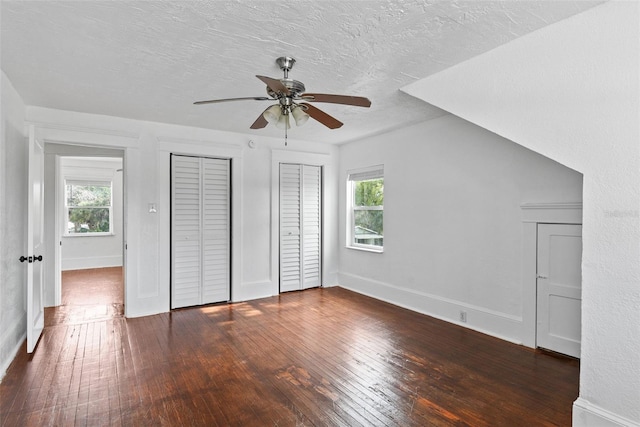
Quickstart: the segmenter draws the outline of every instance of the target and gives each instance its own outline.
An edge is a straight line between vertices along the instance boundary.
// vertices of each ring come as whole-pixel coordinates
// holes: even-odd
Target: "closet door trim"
[[[269,282],[270,286],[262,287],[265,291],[264,296],[279,294],[279,281],[280,277],[279,264],[279,242],[280,230],[279,213],[280,205],[279,201],[280,197],[279,181],[280,163],[292,163],[321,166],[323,179],[321,183],[322,193],[322,215],[323,220],[322,229],[322,237],[324,241],[324,235],[328,230],[326,226],[328,217],[331,221],[328,233],[332,233],[337,226],[337,217],[333,215],[327,215],[326,188],[327,177],[332,177],[334,173],[331,154],[309,153],[275,148],[272,152],[271,173],[271,247],[271,262]],[[329,279],[329,285],[337,284],[336,272],[327,273],[326,256],[326,248],[323,241],[321,248],[321,258],[323,262],[320,270],[322,279],[321,286],[326,286]],[[330,197],[337,197],[337,186],[334,191]]]
[[[280,207],[278,216],[280,225],[279,244],[279,292],[285,292],[321,286],[322,246],[322,166],[286,163],[280,163],[279,168],[279,197]]]

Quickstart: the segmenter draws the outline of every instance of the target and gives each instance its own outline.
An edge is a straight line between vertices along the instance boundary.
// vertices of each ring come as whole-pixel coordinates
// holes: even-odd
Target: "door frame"
[[[523,302],[522,303],[522,344],[536,349],[537,331],[537,235],[538,224],[571,224],[582,225],[582,202],[569,202],[567,203],[526,203],[521,205],[522,231],[522,246],[521,257],[522,273],[521,277]]]
[[[174,283],[174,220],[173,216],[174,208],[174,202],[173,198],[174,192],[174,157],[176,156],[200,159],[208,159],[224,161],[228,163],[228,201],[229,206],[228,213],[228,258],[229,256],[228,269],[229,277],[227,293],[227,300],[217,302],[200,304],[195,306],[220,303],[229,303],[233,302],[233,286],[234,282],[233,267],[234,266],[233,221],[234,210],[233,201],[233,159],[229,157],[178,154],[173,152],[169,154],[169,175],[170,179],[169,192],[169,245],[170,249],[169,264],[169,311],[181,309],[189,306],[173,307]]]
[[[280,163],[287,163],[302,164],[321,167],[321,216],[322,220],[321,229],[321,287],[327,283],[329,274],[326,270],[326,252],[324,220],[327,216],[328,209],[325,189],[328,177],[332,176],[331,156],[327,154],[297,152],[285,150],[272,150],[272,170],[271,213],[271,250],[270,279],[270,295],[279,295],[280,276],[279,259],[280,229]]]
[[[134,283],[137,276],[138,249],[128,250],[128,244],[133,244],[137,248],[138,237],[128,232],[129,229],[135,230],[140,228],[140,220],[136,215],[129,200],[136,200],[137,192],[137,184],[130,179],[132,172],[127,169],[128,163],[134,163],[139,156],[138,135],[134,133],[118,132],[110,132],[105,130],[81,129],[46,123],[26,122],[27,125],[33,124],[46,149],[48,144],[52,144],[76,146],[87,148],[121,150],[123,162],[123,275],[125,317],[129,317],[128,294],[134,291],[128,284]],[[46,244],[53,244],[54,256],[59,253],[59,231],[55,241]]]
[[[170,295],[171,291],[171,184],[171,154],[192,157],[205,157],[230,160],[230,202],[231,206],[230,225],[231,238],[230,245],[231,256],[230,263],[230,302],[242,301],[246,299],[245,285],[242,281],[242,215],[243,157],[243,148],[236,145],[221,142],[196,140],[168,137],[158,137],[156,148],[156,179],[160,184],[161,191],[156,196],[158,209],[156,214],[160,232],[158,236],[158,247],[163,249],[158,251],[158,275],[167,279],[158,285],[163,289],[158,289],[159,292],[166,292],[166,311],[171,311]]]

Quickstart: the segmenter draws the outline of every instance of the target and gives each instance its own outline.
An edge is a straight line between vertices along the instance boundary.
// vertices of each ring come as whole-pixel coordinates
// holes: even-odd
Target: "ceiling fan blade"
[[[343,123],[326,113],[310,104],[306,103],[299,103],[305,108],[305,112],[311,117],[327,127],[333,129],[340,128],[343,124]]]
[[[220,99],[201,101],[194,102],[194,105],[198,105],[216,103],[233,101],[246,100],[256,100],[260,101],[265,100],[273,100],[273,98],[267,97],[241,97],[237,98],[232,98]]]
[[[265,127],[268,123],[266,119],[264,117],[264,112],[262,112],[255,121],[250,127],[252,129],[260,129]],[[269,108],[271,107],[267,107],[267,109]]]
[[[365,107],[370,107],[371,102],[368,98],[364,97],[342,95],[338,95],[317,93],[302,93],[301,98],[307,101],[317,102],[321,102],[347,105]]]
[[[265,83],[273,92],[279,93],[283,93],[286,95],[290,95],[290,91],[280,80],[260,75],[255,76]]]

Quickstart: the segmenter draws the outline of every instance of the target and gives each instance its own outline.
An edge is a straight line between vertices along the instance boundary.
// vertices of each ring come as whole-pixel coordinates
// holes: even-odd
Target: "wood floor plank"
[[[260,365],[252,364],[251,368],[262,378],[269,380],[269,384],[291,404],[296,404],[296,400],[301,401],[296,405],[299,409],[299,416],[304,416],[308,413],[314,413],[320,399],[324,400],[328,399],[327,394],[318,393],[318,387],[323,385],[309,376],[309,372],[306,368],[312,369],[306,358],[290,352],[286,354],[282,352],[282,342],[275,336],[266,337],[260,333],[261,328],[252,330],[250,334],[245,334],[243,340],[237,342],[238,350],[238,355],[250,355],[250,360],[256,358],[261,361]],[[342,414],[329,412],[324,415],[332,425],[361,425],[362,423],[349,414],[350,411]],[[264,360],[259,356],[269,354],[268,358]]]
[[[33,356],[27,356],[24,348],[10,366],[0,386],[0,426],[30,425],[39,426],[102,426],[171,425],[216,426],[506,426],[521,425],[562,426],[571,425],[571,406],[578,394],[579,362],[519,346],[339,288],[313,289],[244,303],[215,305],[177,310],[158,315],[126,320],[122,315],[122,270],[110,269],[102,277],[99,270],[69,273],[63,292],[63,306],[45,311],[45,332]],[[73,293],[88,284],[96,299]]]
[[[335,340],[336,335],[329,332],[336,327],[322,324],[318,329],[316,322],[309,322],[306,333],[311,340],[307,339],[309,351],[307,357],[313,359],[313,365],[321,365],[324,358],[333,357],[336,361],[336,369],[326,372],[331,373],[331,377],[337,387],[341,391],[341,395],[351,396],[352,404],[355,409],[365,411],[368,420],[377,420],[377,423],[385,425],[404,425],[406,421],[399,417],[399,411],[389,403],[397,396],[390,397],[381,393],[379,384],[372,384],[372,380],[379,382],[379,379],[387,374],[392,366],[384,366],[379,370],[373,369],[372,365],[378,362],[374,359],[368,359],[367,364],[367,372],[361,372],[359,361],[353,358],[349,351],[340,351],[341,343]],[[358,357],[365,357],[369,354],[376,354],[382,347],[373,350],[369,348]],[[355,369],[350,369],[347,364],[356,361]],[[345,378],[355,379],[355,381],[340,381]],[[295,327],[288,332],[296,335]],[[299,349],[306,347],[299,344],[295,347]],[[290,326],[292,322],[284,322]]]
[[[296,351],[287,353],[281,349],[292,348],[291,343],[282,339],[282,335],[275,337],[263,334],[254,330],[247,340],[256,340],[254,348],[259,349],[267,349],[272,362],[276,362],[274,366],[267,366],[267,371],[263,374],[268,376],[269,370],[276,373],[276,378],[281,382],[289,382],[301,388],[312,391],[311,399],[316,400],[324,400],[331,403],[341,420],[348,425],[368,423],[375,420],[386,425],[393,425],[393,420],[367,410],[367,399],[362,397],[366,390],[346,387],[344,383],[334,369],[321,371],[319,367],[321,363],[320,348],[313,345],[321,340],[303,344],[298,338],[295,347]],[[337,399],[340,391],[350,398]],[[332,351],[334,357],[338,354]],[[261,340],[257,341],[258,336]]]

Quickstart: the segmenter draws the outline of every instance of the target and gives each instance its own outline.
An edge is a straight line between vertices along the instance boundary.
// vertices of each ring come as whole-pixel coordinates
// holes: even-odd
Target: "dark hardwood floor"
[[[47,326],[34,355],[30,359],[23,348],[0,385],[0,419],[3,426],[101,426],[311,426],[570,426],[572,403],[578,396],[579,363],[575,360],[541,353],[372,299],[340,288],[310,290],[237,304],[186,309],[142,318],[126,319],[114,308],[109,316],[87,314],[86,307],[105,303],[84,301],[84,314],[73,317],[73,304],[68,304],[67,313],[59,316],[59,308],[47,310]]]
[[[54,308],[45,308],[45,327],[61,324],[79,323],[110,319],[116,317],[122,317],[124,313],[123,271],[121,266],[104,268],[62,271],[61,305]]]

